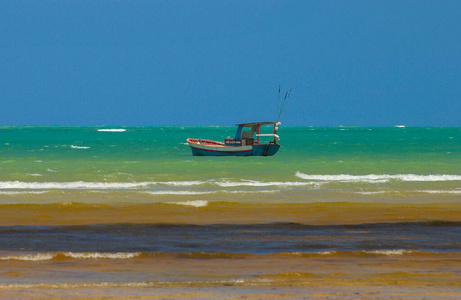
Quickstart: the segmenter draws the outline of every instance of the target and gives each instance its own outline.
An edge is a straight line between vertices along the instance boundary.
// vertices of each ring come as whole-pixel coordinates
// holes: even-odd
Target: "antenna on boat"
[[[279,84],[278,99],[277,114],[277,120],[279,116],[279,112],[280,100],[280,86]]]
[[[291,94],[292,87],[291,89],[290,87],[290,90],[286,92],[284,99],[284,100],[281,107],[278,115],[277,122],[281,121],[281,119],[283,115],[284,110],[286,101],[288,100]]]

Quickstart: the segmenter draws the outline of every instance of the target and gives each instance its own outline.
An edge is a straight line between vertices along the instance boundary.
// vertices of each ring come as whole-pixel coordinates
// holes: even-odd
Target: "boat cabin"
[[[238,126],[236,134],[234,138],[226,138],[224,142],[226,146],[248,146],[253,145],[276,144],[280,139],[277,134],[278,126],[282,123],[278,122],[254,122],[250,123],[235,124]],[[272,126],[274,129],[269,131],[270,133],[261,133],[261,126]],[[264,140],[259,138],[266,137]],[[268,136],[270,139],[266,140]],[[267,132],[267,129],[263,131]]]

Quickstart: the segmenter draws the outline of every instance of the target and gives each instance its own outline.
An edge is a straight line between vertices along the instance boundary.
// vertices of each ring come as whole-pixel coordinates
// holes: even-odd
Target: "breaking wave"
[[[4,256],[0,256],[0,261],[12,260],[25,261],[45,261],[60,258],[85,259],[127,259],[136,257],[142,254],[139,252],[127,252],[129,253],[122,252],[112,253],[90,252],[58,252],[56,253],[44,253],[30,254],[20,255]]]
[[[281,187],[304,186],[312,186],[316,187],[320,185],[318,182],[273,182],[251,181],[180,181],[158,182],[153,181],[149,182],[86,182],[82,181],[66,182],[36,182],[14,181],[0,181],[0,189],[34,189],[38,190],[47,189],[116,189],[143,188],[158,185],[178,187],[188,187],[201,186],[199,185],[217,186],[225,188],[230,187]],[[153,191],[151,192],[157,194],[169,193],[162,191]],[[188,194],[196,192],[180,191],[180,193]],[[172,193],[176,193],[178,191],[172,191]],[[200,194],[207,192],[199,192]]]
[[[406,254],[410,254],[414,252],[412,250],[408,250],[398,249],[396,250],[380,250],[364,251],[362,252],[369,254],[377,255],[394,256],[398,256]]]
[[[0,191],[0,195],[27,195],[25,194],[31,195],[35,195],[44,194],[48,192],[46,191]]]
[[[219,181],[214,183],[217,185],[223,187],[236,187],[241,186],[260,187],[277,186],[281,187],[300,186],[314,185],[318,185],[318,183],[314,182],[297,182],[299,181],[291,182],[271,182],[251,181]]]
[[[33,189],[37,190],[44,189],[116,189],[133,188],[137,188],[146,187],[155,184],[155,182],[86,182],[82,181],[68,182],[33,182],[11,181],[0,181],[0,189]]]
[[[11,260],[36,262],[43,261],[68,259],[87,260],[105,259],[112,260],[118,260],[142,258],[158,258],[169,257],[195,259],[214,259],[218,258],[225,259],[264,257],[283,257],[287,256],[302,257],[311,257],[338,256],[342,257],[355,256],[367,256],[371,255],[384,256],[423,255],[442,255],[445,253],[439,252],[399,249],[385,249],[383,250],[369,250],[335,251],[299,252],[284,252],[265,254],[239,253],[215,252],[180,252],[176,253],[160,252],[117,252],[113,253],[109,252],[54,252],[27,254],[4,256],[0,256],[0,261],[7,261]],[[460,252],[450,252],[449,253],[457,254]]]
[[[326,175],[305,174],[297,171],[294,175],[300,179],[296,181],[264,181],[240,179],[232,180],[221,179],[209,180],[174,181],[107,182],[70,181],[66,182],[52,181],[48,182],[30,181],[0,181],[0,193],[13,195],[17,191],[67,190],[123,190],[138,191],[153,195],[198,195],[222,192],[255,193],[282,191],[287,189],[316,190],[325,187],[330,183],[373,183],[371,184],[399,181],[410,183],[433,182],[452,182],[461,181],[461,175],[428,175],[400,174],[392,175],[384,174],[352,175],[348,174]],[[461,189],[452,186],[433,189],[426,189],[392,190],[385,189],[352,191],[357,193],[367,195],[404,192],[436,194],[461,194]]]
[[[385,174],[352,175],[348,174],[326,175],[305,174],[298,171],[295,175],[299,178],[306,180],[313,180],[323,182],[367,182],[374,183],[387,182],[393,180],[398,180],[410,182],[426,182],[449,181],[461,181],[461,175],[449,175],[445,174],[441,175],[428,175],[406,174],[397,174],[393,175]]]
[[[192,186],[201,185],[206,183],[206,181],[170,181],[168,182],[162,182],[161,184],[169,185],[172,186]]]
[[[191,191],[183,191],[177,190],[179,191],[153,191],[145,192],[146,194],[153,195],[199,195],[215,193],[210,191],[211,192]]]
[[[365,191],[355,192],[355,193],[363,195],[374,195],[393,194],[402,194],[406,193],[413,194],[441,194],[439,195],[448,194],[452,194],[454,195],[461,194],[461,190],[455,189],[453,190],[398,190],[400,191],[393,190],[389,190],[369,191]]]

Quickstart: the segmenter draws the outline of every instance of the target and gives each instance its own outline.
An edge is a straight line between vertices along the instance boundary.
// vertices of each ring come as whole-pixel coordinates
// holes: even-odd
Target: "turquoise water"
[[[175,152],[165,155],[184,142],[187,137],[198,137],[222,141],[225,137],[234,135],[235,127],[142,127],[128,128],[123,132],[104,132],[92,127],[75,128],[57,127],[13,127],[0,129],[0,174],[3,180],[45,181],[52,180],[80,180],[97,181],[102,179],[111,181],[124,180],[144,180],[154,178],[161,180],[178,179],[209,179],[218,176],[264,180],[294,180],[297,171],[309,174],[450,174],[461,175],[461,128],[352,128],[348,127],[330,128],[281,128],[280,132],[282,148],[276,156],[268,158],[264,157],[238,158],[232,157],[216,158],[192,157],[187,145]]]
[[[165,195],[190,196],[204,195],[199,200],[214,201],[236,200],[235,193],[246,192],[250,195],[239,196],[237,200],[246,201],[272,200],[285,202],[342,201],[363,200],[377,201],[410,198],[433,201],[434,196],[457,201],[461,194],[461,128],[412,128],[398,127],[378,128],[356,127],[319,128],[303,127],[282,127],[279,131],[282,147],[274,157],[194,157],[185,141],[187,137],[211,139],[221,141],[235,132],[235,127],[139,127],[117,128],[83,127],[5,127],[0,129],[0,192],[7,196],[6,202],[35,200],[40,202],[44,194],[58,191],[66,193],[90,191],[94,194],[79,197],[78,201],[96,202],[105,200],[96,193],[117,192],[124,197],[112,195],[110,201],[152,202]],[[29,194],[27,199],[12,197],[21,194]]]
[[[324,128],[304,127],[283,127],[279,130],[281,149],[274,157],[194,157],[185,141],[186,137],[212,139],[220,141],[235,134],[235,127],[138,127],[116,128],[91,127],[4,127],[0,129],[0,191],[10,195],[14,192],[93,190],[99,191],[116,190],[121,192],[142,191],[157,195],[164,194],[203,194],[244,191],[267,193],[284,191],[292,194],[283,198],[287,201],[300,199],[300,193],[319,192],[334,192],[380,194],[392,191],[426,193],[459,196],[461,192],[461,128],[349,127]]]

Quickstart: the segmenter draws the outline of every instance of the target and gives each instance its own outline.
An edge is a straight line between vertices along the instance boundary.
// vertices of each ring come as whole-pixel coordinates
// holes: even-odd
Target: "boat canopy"
[[[282,123],[278,122],[253,122],[249,123],[245,123],[237,124],[235,125],[239,127],[238,128],[235,136],[235,140],[249,139],[253,138],[253,137],[256,132],[257,142],[258,144],[259,142],[259,137],[262,136],[269,136],[274,137],[274,141],[275,143],[279,139],[277,134],[278,126]],[[259,132],[260,126],[264,126],[265,125],[273,125],[274,127],[274,133],[272,134],[261,134],[260,136]],[[248,130],[242,130],[245,128],[251,128]]]
[[[267,125],[281,125],[276,123],[281,123],[279,122],[249,122],[251,123],[246,123],[236,124],[236,126],[242,126],[246,127],[258,125],[259,124],[260,126]]]

